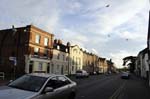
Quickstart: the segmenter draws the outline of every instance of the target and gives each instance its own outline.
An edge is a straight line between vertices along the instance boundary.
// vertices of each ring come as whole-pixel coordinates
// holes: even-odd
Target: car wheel
[[[72,93],[70,94],[68,99],[75,99],[75,95],[76,97],[75,93]]]

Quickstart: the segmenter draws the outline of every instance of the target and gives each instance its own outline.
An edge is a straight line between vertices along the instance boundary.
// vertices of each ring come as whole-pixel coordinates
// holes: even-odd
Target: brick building
[[[4,72],[7,77],[11,77],[12,75],[19,76],[25,73],[35,72],[36,71],[40,71],[49,72],[49,67],[50,61],[52,57],[53,39],[54,35],[40,29],[32,25],[28,25],[24,27],[15,28],[0,30],[0,72]]]

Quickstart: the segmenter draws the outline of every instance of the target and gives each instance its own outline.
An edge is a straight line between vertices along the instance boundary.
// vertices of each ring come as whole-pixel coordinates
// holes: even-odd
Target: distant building
[[[107,60],[107,64],[108,68],[107,67],[108,71],[107,69],[108,73],[112,73],[116,71],[116,69],[114,65],[114,64],[111,59],[109,60]]]
[[[92,73],[94,69],[93,63],[92,62],[93,58],[93,54],[85,51],[83,51],[83,70],[85,70],[89,73]]]
[[[69,74],[69,46],[68,45],[64,45],[61,40],[54,40],[53,51],[53,57],[51,63],[50,69],[50,73],[57,74],[62,74],[66,75]]]
[[[105,67],[105,60],[107,59],[99,57],[98,65],[99,69],[99,73],[105,73],[105,69],[104,71]]]
[[[92,59],[93,69],[93,73],[96,72],[100,71],[99,70],[99,64],[98,66],[99,61],[99,57],[95,54],[93,54]]]
[[[21,75],[25,73],[38,72],[38,71],[49,72],[49,69],[50,61],[52,57],[53,39],[54,35],[40,29],[32,25],[28,25],[24,27],[23,27],[8,29],[0,30],[0,72],[4,72],[5,73],[7,77],[9,77],[15,74],[17,76]]]
[[[104,61],[104,70],[103,68],[104,73],[107,73],[108,71],[108,64],[106,58]]]
[[[83,52],[81,48],[77,45],[73,45],[75,46],[70,46],[69,50],[70,52],[70,64],[69,62],[70,66],[70,72],[71,74],[75,74],[77,70],[79,70],[83,69]]]

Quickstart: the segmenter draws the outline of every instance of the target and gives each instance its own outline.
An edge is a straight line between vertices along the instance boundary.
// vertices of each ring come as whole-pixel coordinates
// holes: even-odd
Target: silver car
[[[76,94],[76,83],[72,81],[68,78],[66,76],[60,75],[52,75],[40,73],[34,73],[32,74],[27,74],[17,79],[6,86],[0,87],[0,99],[74,99]]]
[[[77,70],[76,73],[76,78],[80,78],[83,77],[81,78],[85,77],[89,77],[89,73],[86,72],[88,71],[82,70]]]

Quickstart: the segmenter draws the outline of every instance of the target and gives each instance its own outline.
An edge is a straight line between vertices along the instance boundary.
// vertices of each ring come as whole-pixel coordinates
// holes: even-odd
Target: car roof
[[[43,77],[47,78],[57,76],[65,76],[63,75],[54,74],[42,73],[31,73],[26,75],[36,76]]]

